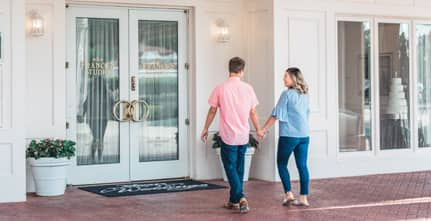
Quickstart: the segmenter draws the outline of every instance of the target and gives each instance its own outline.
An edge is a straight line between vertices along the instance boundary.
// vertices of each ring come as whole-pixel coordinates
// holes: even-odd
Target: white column
[[[17,202],[26,200],[25,181],[25,143],[24,139],[25,131],[24,123],[25,101],[25,12],[24,0],[0,0],[0,31],[2,34],[2,57],[0,61],[0,181],[0,202]]]

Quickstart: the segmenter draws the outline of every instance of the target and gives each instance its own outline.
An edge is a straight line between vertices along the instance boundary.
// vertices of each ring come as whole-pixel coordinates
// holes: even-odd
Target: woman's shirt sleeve
[[[287,110],[288,100],[288,95],[287,91],[286,91],[282,93],[277,103],[272,112],[272,116],[276,118],[277,120],[281,121],[288,122],[288,114]]]

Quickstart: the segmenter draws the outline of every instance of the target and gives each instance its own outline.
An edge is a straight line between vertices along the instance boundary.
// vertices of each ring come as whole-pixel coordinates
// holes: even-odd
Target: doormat
[[[95,186],[79,187],[79,189],[94,193],[108,197],[113,197],[130,196],[137,195],[154,194],[165,193],[182,192],[191,191],[206,190],[223,189],[228,187],[212,184],[191,180],[184,180],[182,181],[154,182],[152,183],[133,183],[127,184],[107,185]]]

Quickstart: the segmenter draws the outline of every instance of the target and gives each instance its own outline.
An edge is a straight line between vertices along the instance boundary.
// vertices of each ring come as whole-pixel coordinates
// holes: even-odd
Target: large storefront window
[[[409,96],[409,64],[410,60],[409,55],[409,28],[408,24],[398,23],[378,23],[378,34],[379,70],[378,74],[379,78],[379,90],[380,106],[379,110],[380,122],[380,149],[384,150],[391,149],[396,149],[409,148],[410,144],[410,140],[409,107],[410,103]]]
[[[416,44],[417,62],[416,60],[417,68],[417,103],[417,113],[416,117],[418,129],[418,145],[420,148],[427,147],[431,147],[431,25],[416,25]]]
[[[371,150],[372,146],[371,139],[371,107],[372,103],[371,94],[370,61],[370,22],[342,21],[338,21],[338,68],[339,98],[339,143],[341,152],[356,151],[364,151]]]
[[[411,141],[410,98],[410,54],[409,23],[388,23],[380,22],[375,26],[377,34],[374,42],[371,33],[372,28],[370,22],[362,21],[338,21],[338,77],[339,111],[338,115],[339,121],[339,140],[340,152],[357,151],[366,151],[372,149],[372,134],[380,134],[376,140],[378,149],[382,150],[410,148]],[[431,25],[419,25],[415,28],[417,33],[418,81],[418,116],[417,114],[419,146],[424,147],[431,146],[431,132],[429,128],[431,121],[430,115],[431,107],[431,72],[431,66],[427,59],[431,53]],[[378,45],[376,57],[371,55],[372,41]],[[379,131],[372,131],[372,122],[378,123]],[[376,64],[376,73],[372,72],[371,62]],[[379,100],[372,100],[374,93]],[[372,114],[374,107],[376,111],[377,116]],[[376,116],[377,119],[373,120],[372,116]]]

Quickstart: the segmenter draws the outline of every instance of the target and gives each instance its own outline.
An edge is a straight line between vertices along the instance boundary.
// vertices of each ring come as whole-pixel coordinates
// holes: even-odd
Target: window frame
[[[417,119],[418,113],[418,92],[417,88],[418,80],[418,70],[417,66],[418,64],[417,49],[416,42],[417,44],[416,31],[416,26],[419,25],[430,25],[431,27],[431,20],[413,20],[412,23],[412,29],[414,30],[413,37],[413,61],[414,59],[413,68],[414,74],[413,78],[415,86],[414,89],[414,95],[415,107],[413,111],[414,113],[414,118],[413,122],[414,126],[414,135],[413,140],[414,138],[414,142],[413,150],[416,152],[430,152],[431,154],[431,146],[421,147],[419,147],[419,132],[418,134],[419,124]]]
[[[337,105],[336,122],[336,154],[338,158],[365,156],[386,156],[401,155],[410,152],[431,152],[431,146],[419,148],[418,143],[418,122],[416,118],[418,113],[417,109],[418,105],[417,94],[418,76],[417,63],[418,60],[416,52],[416,25],[431,25],[431,20],[421,20],[413,18],[395,18],[380,16],[344,15],[335,15],[335,63],[336,101]],[[371,133],[372,149],[368,151],[360,151],[342,152],[340,142],[339,113],[339,74],[338,61],[339,57],[338,30],[338,21],[355,22],[370,22],[370,63],[371,85]],[[382,149],[380,142],[380,103],[379,54],[379,35],[378,31],[380,23],[408,24],[409,50],[409,110],[409,128],[410,144],[407,148],[399,149]]]
[[[335,43],[336,47],[335,52],[335,59],[336,63],[335,67],[336,79],[335,78],[336,86],[336,100],[337,104],[336,129],[336,144],[337,156],[347,157],[358,156],[372,156],[376,154],[376,148],[374,131],[375,129],[375,120],[374,116],[375,108],[374,99],[375,101],[374,92],[375,94],[374,87],[372,78],[374,75],[374,58],[373,60],[374,52],[374,31],[373,27],[374,23],[372,18],[363,16],[336,16],[335,23]],[[371,109],[371,144],[372,142],[371,150],[359,151],[341,151],[342,146],[340,143],[340,129],[339,122],[340,124],[339,115],[340,117],[339,108],[339,86],[339,66],[338,62],[339,60],[338,27],[338,23],[341,22],[361,22],[365,23],[368,22],[370,26],[370,65],[371,87],[371,98],[372,102]]]
[[[397,149],[381,149],[380,139],[376,146],[378,156],[379,155],[385,155],[385,153],[393,153],[393,152],[402,154],[406,152],[411,152],[413,149],[413,134],[414,130],[412,130],[413,126],[413,120],[415,116],[413,115],[413,111],[416,106],[412,97],[414,93],[413,90],[416,86],[415,82],[413,80],[413,51],[413,46],[412,41],[413,37],[412,24],[412,20],[407,19],[391,18],[381,18],[379,17],[374,19],[375,39],[375,51],[374,56],[375,64],[374,69],[375,69],[374,73],[378,73],[373,76],[374,77],[376,94],[375,106],[379,108],[376,108],[376,132],[375,137],[380,138],[380,87],[380,80],[379,75],[380,71],[379,67],[379,55],[379,37],[378,32],[379,24],[383,23],[390,24],[408,24],[409,50],[409,98],[409,124],[410,132],[409,134],[410,144],[407,148]]]

